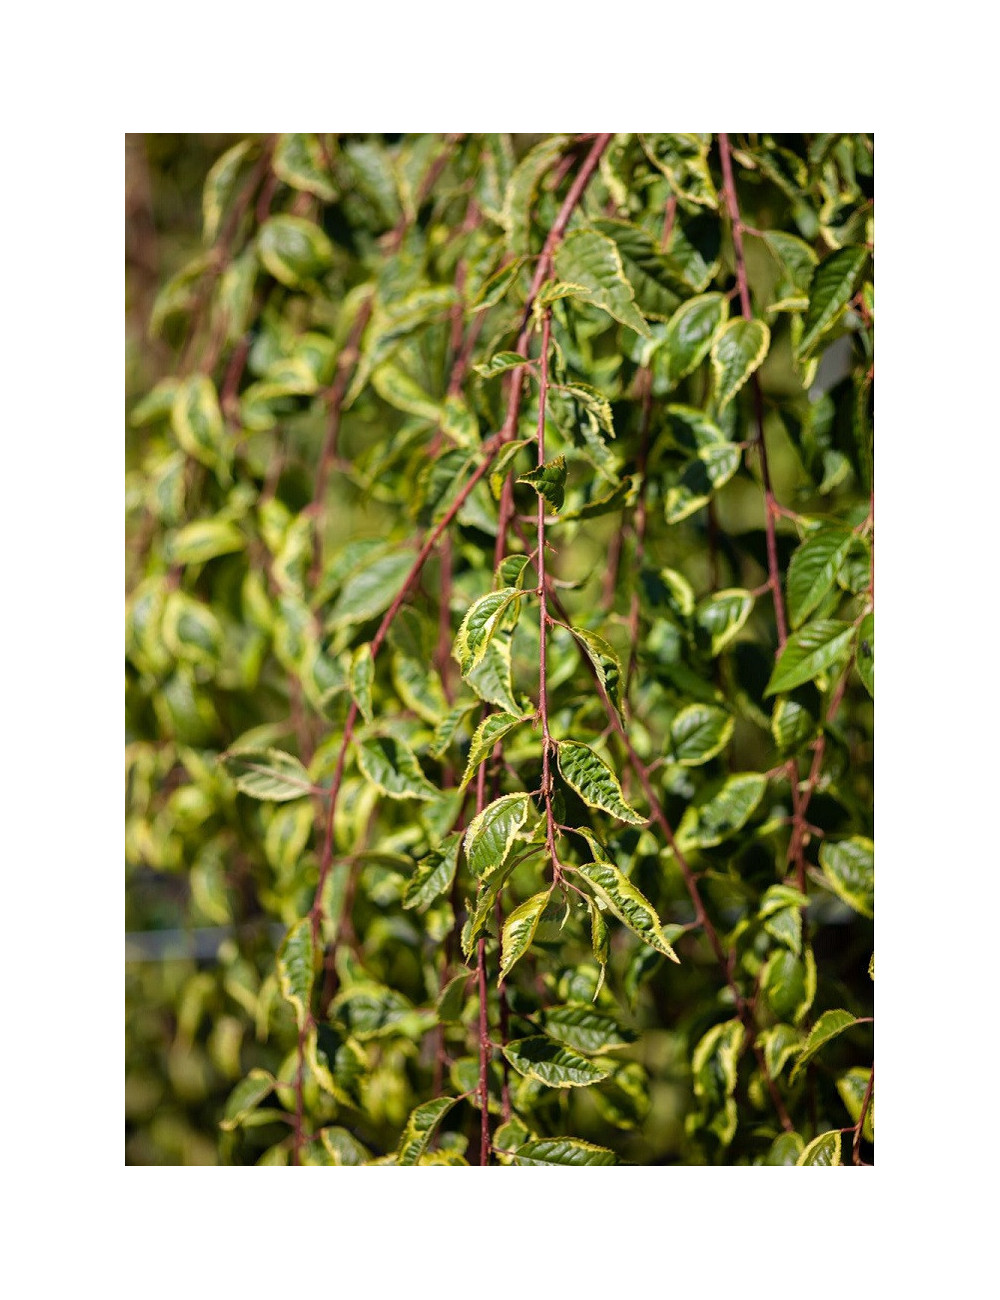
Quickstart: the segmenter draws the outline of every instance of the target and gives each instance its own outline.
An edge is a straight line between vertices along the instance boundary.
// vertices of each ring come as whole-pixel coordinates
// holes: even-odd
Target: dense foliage
[[[872,136],[620,135],[282,136],[221,141],[204,183],[202,240],[143,308],[149,335],[130,362],[146,393],[130,404],[127,458],[127,1157],[131,1162],[304,1164],[831,1164],[872,1161],[873,827]],[[176,157],[151,137],[148,211],[131,170],[132,236],[149,217]],[[204,139],[180,149],[198,162]]]

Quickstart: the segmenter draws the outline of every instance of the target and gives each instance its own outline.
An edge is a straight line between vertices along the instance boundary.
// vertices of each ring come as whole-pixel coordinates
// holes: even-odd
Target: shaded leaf
[[[404,742],[393,736],[375,736],[355,741],[358,765],[363,774],[383,793],[394,799],[436,800],[440,793],[427,779],[415,754]]]
[[[871,919],[874,914],[874,842],[859,835],[840,840],[825,839],[820,847],[819,856],[820,865],[828,885],[838,897],[855,911]]]
[[[278,951],[277,969],[282,995],[292,1004],[299,1027],[303,1028],[309,1015],[315,972],[315,952],[310,918],[305,917],[294,925],[288,932]]]
[[[573,1049],[589,1055],[626,1046],[634,1042],[637,1037],[636,1033],[624,1027],[612,1016],[585,1003],[571,1003],[550,1008],[543,1014],[543,1026],[546,1033]]]
[[[278,802],[297,799],[313,792],[314,787],[307,771],[298,759],[283,751],[272,748],[247,748],[235,746],[220,756],[225,768],[234,779],[238,789],[253,798]]]
[[[767,784],[766,776],[749,772],[728,776],[720,785],[716,783],[709,787],[686,809],[677,828],[676,837],[679,846],[685,850],[690,847],[706,848],[716,845],[742,828],[753,814],[763,798]]]
[[[717,755],[728,743],[734,728],[734,718],[724,710],[710,705],[697,703],[686,706],[676,714],[671,724],[671,755],[674,761],[684,766],[696,766],[706,762]]]
[[[390,551],[365,560],[347,575],[337,600],[327,621],[327,627],[331,631],[372,618],[384,612],[398,595],[413,567],[414,557],[408,551]]]
[[[425,909],[437,898],[447,893],[451,886],[457,867],[457,859],[461,837],[459,832],[448,836],[437,849],[433,850],[419,861],[412,875],[407,882],[402,895],[402,906],[406,909],[416,908]]]
[[[267,1071],[260,1068],[252,1068],[247,1077],[241,1080],[232,1091],[227,1100],[220,1126],[224,1131],[231,1131],[240,1126],[243,1122],[275,1088],[275,1078]]]
[[[333,246],[324,231],[312,221],[288,214],[279,214],[270,217],[261,227],[258,236],[258,251],[261,261],[270,274],[282,284],[293,289],[306,286],[328,269],[334,258]]]
[[[488,379],[508,372],[519,367],[531,364],[529,358],[512,351],[501,351],[496,353],[486,362],[474,365],[472,369],[482,377]]]
[[[356,648],[351,658],[349,679],[351,695],[365,721],[371,723],[373,719],[372,689],[374,678],[374,662],[370,643],[366,643]]]
[[[550,1087],[564,1088],[590,1085],[608,1077],[614,1067],[610,1064],[591,1060],[542,1036],[534,1036],[512,1042],[503,1048],[504,1055],[512,1066],[525,1077],[533,1078]]]
[[[458,1098],[450,1097],[441,1097],[417,1106],[411,1113],[400,1139],[396,1155],[396,1165],[401,1166],[414,1166],[426,1150],[436,1130],[446,1114],[457,1104]]]

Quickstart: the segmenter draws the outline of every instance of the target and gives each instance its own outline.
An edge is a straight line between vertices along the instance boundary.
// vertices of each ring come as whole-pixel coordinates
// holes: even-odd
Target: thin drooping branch
[[[854,1165],[863,1165],[860,1154],[860,1147],[863,1129],[873,1094],[874,1068],[872,1068],[864,1096],[858,1120],[854,1128],[852,1147],[852,1158]]]
[[[755,372],[750,379],[754,398],[756,434],[755,438],[765,499],[765,530],[769,576],[778,634],[778,651],[783,650],[787,637],[787,626],[781,584],[781,576],[777,553],[775,519],[779,513],[771,482],[764,427],[762,394],[758,376]],[[727,133],[719,133],[719,147],[724,181],[723,191],[730,219],[740,303],[742,316],[748,321],[753,318],[743,243],[743,229],[733,174],[729,141]]]
[[[775,522],[780,512],[772,487],[764,428],[763,402],[759,376],[755,371],[750,380],[754,403],[756,429],[754,443],[758,455],[764,498],[764,518],[769,587],[771,591],[777,631],[776,658],[780,657],[787,640],[787,626],[777,548]],[[737,280],[742,317],[749,321],[753,317],[743,242],[744,225],[741,218],[733,173],[728,133],[718,133],[723,179],[723,193],[730,218]],[[790,787],[795,825],[800,828],[802,813],[796,760],[792,757],[786,765]],[[805,893],[805,864],[800,835],[792,835],[795,851],[796,882],[800,892]]]
[[[696,924],[702,928],[733,997],[737,1014],[747,1029],[755,1056],[783,1128],[789,1132],[794,1128],[780,1094],[767,1069],[763,1053],[756,1043],[756,1031],[750,1002],[745,998],[735,981],[733,958],[727,956],[715,927],[706,911],[694,873],[678,845],[671,825],[651,783],[649,769],[638,756],[597,671],[587,656],[581,656],[591,675],[611,726],[618,735],[624,747],[629,764],[642,788],[654,819],[660,827],[677,863],[686,889],[695,912]],[[570,618],[555,593],[550,593],[550,601],[567,626]]]
[[[512,371],[506,416],[502,428],[482,446],[483,460],[463,486],[442,518],[428,533],[397,595],[383,617],[370,645],[372,658],[376,658],[394,620],[438,541],[453,521],[478,483],[487,473],[501,448],[515,436],[523,382],[523,366]],[[529,291],[516,350],[520,353],[527,345],[534,302],[550,268],[554,251],[611,135],[606,134],[596,139],[572,185],[546,241]],[[334,831],[337,803],[342,785],[347,755],[360,712],[353,699],[347,713],[330,789],[316,891],[309,915],[314,946],[318,946],[324,914],[323,897],[334,857]],[[445,163],[443,155],[429,175],[431,185]],[[488,1144],[488,1107],[484,1102],[484,1125]],[[316,500],[317,512],[321,520],[323,500]],[[481,768],[479,776],[480,790],[484,774]],[[302,1066],[302,1053],[300,1049],[300,1070]]]
[[[555,844],[555,820],[552,807],[553,784],[551,762],[553,746],[549,728],[547,677],[548,596],[546,571],[545,496],[539,491],[537,503],[537,560],[539,611],[539,681],[538,714],[542,730],[542,768],[541,789],[545,805],[546,827],[546,845],[552,866],[554,883],[558,883],[561,875]],[[550,313],[547,309],[543,315],[540,372],[539,411],[537,435],[537,466],[542,467],[545,461],[545,421],[548,384],[548,360],[551,320]]]

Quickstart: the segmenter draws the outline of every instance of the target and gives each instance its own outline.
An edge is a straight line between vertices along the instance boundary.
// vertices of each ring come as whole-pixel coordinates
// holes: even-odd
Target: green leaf
[[[323,1127],[318,1135],[324,1147],[331,1157],[333,1166],[363,1166],[371,1160],[371,1153],[347,1129],[337,1126]]]
[[[467,714],[478,707],[477,702],[473,700],[459,703],[444,716],[436,726],[433,739],[430,748],[431,755],[436,758],[441,758],[455,740],[458,733]]]
[[[817,1165],[822,1166],[840,1166],[842,1162],[841,1157],[841,1133],[836,1130],[831,1130],[820,1135],[807,1145],[796,1161],[797,1166]]]
[[[446,1114],[457,1104],[458,1098],[450,1097],[440,1097],[415,1107],[411,1113],[400,1139],[396,1155],[396,1166],[415,1166],[426,1150],[435,1132]]]
[[[858,1123],[871,1075],[871,1070],[863,1067],[854,1067],[840,1075],[836,1081],[837,1090],[854,1124]],[[863,1137],[870,1142],[874,1142],[873,1111],[873,1103],[870,1099],[862,1131]]]
[[[161,626],[161,634],[165,647],[177,658],[212,667],[221,657],[224,638],[220,623],[210,608],[179,590],[174,590],[166,597]]]
[[[797,1076],[812,1057],[830,1041],[859,1022],[855,1016],[843,1009],[838,1009],[824,1012],[814,1025],[800,1051],[789,1081],[794,1083]]]
[[[294,872],[308,843],[315,820],[315,810],[310,800],[299,799],[293,802],[284,802],[274,809],[268,823],[264,841],[264,849],[267,860],[279,876],[288,877]]]
[[[753,608],[754,598],[748,590],[736,588],[720,590],[699,602],[695,614],[695,622],[704,640],[708,642],[712,657],[716,656],[733,641],[746,622]]]
[[[363,561],[348,575],[327,621],[327,627],[331,631],[370,619],[384,612],[398,595],[413,567],[414,557],[407,551],[391,551]]]
[[[365,721],[369,723],[373,721],[372,689],[374,680],[374,662],[370,643],[365,643],[358,647],[352,655],[349,677],[351,695]]]
[[[600,972],[598,982],[592,999],[596,1000],[604,983],[607,964],[610,958],[610,936],[607,924],[599,906],[595,900],[589,898],[587,902],[591,917],[592,952],[599,966]]]
[[[816,734],[817,722],[806,707],[791,697],[782,696],[776,701],[771,720],[771,731],[775,741],[782,753],[789,753],[799,748]]]
[[[671,725],[671,755],[673,760],[683,766],[696,766],[706,762],[717,755],[729,742],[735,725],[733,717],[724,710],[710,705],[697,703],[686,706],[676,714]]]
[[[474,365],[472,369],[483,378],[490,379],[522,366],[531,364],[529,358],[512,351],[501,351],[496,353],[486,362]]]
[[[861,836],[854,836],[841,840],[825,839],[819,848],[819,861],[828,885],[837,896],[855,911],[869,918],[874,917],[874,845],[872,840]]]
[[[490,804],[471,821],[465,833],[464,848],[471,873],[484,881],[503,865],[517,834],[527,819],[531,797],[525,793],[515,793],[502,796]]]
[[[467,991],[472,973],[467,969],[463,969],[460,973],[452,978],[442,990],[436,1002],[436,1009],[439,1021],[443,1023],[455,1023],[459,1022],[465,1006]]]
[[[309,134],[281,134],[278,139],[272,159],[273,171],[284,183],[297,190],[313,194],[327,203],[333,202],[337,197],[320,144],[316,136]]]
[[[535,1079],[549,1087],[565,1088],[591,1085],[607,1078],[614,1068],[611,1063],[593,1061],[542,1036],[534,1036],[512,1042],[503,1048],[504,1054],[510,1064],[523,1076]]]
[[[706,133],[640,134],[640,143],[649,160],[662,172],[676,195],[689,202],[713,209],[718,208],[718,198],[708,162],[708,156],[711,146],[711,135]]]
[[[338,1027],[324,1023],[312,1025],[306,1040],[306,1058],[312,1073],[320,1087],[344,1105],[359,1107],[361,1103],[361,1083],[368,1071],[369,1064],[363,1048],[354,1039],[344,1035]]]
[[[842,527],[824,527],[809,536],[794,552],[789,565],[786,583],[789,620],[793,628],[797,628],[817,608],[834,585],[839,567],[850,549],[853,535],[850,530]]]
[[[553,1166],[585,1167],[618,1165],[618,1159],[611,1150],[574,1138],[561,1137],[537,1139],[521,1144],[514,1153],[513,1161],[515,1165],[530,1166],[548,1165]]]
[[[430,1013],[417,1011],[402,993],[371,981],[351,985],[338,994],[331,1008],[332,1012],[350,1033],[362,1041],[395,1036],[419,1036],[434,1024]]]
[[[256,799],[278,802],[298,799],[313,792],[315,788],[304,766],[294,756],[274,748],[244,748],[235,746],[220,756],[225,768],[234,779],[238,790]]]
[[[221,227],[226,208],[233,195],[236,181],[242,170],[244,162],[255,148],[254,142],[244,139],[222,154],[210,169],[204,185],[202,198],[203,216],[203,237],[206,244],[214,242]]]
[[[620,255],[625,275],[634,292],[637,307],[645,314],[665,321],[678,305],[676,278],[670,261],[662,252],[656,239],[645,229],[633,223],[616,219],[598,218],[592,222],[593,228],[614,241]]]
[[[609,643],[596,633],[585,629],[572,628],[573,635],[582,646],[620,719],[624,722],[624,676],[621,663],[616,653]]]
[[[447,893],[454,879],[461,836],[459,832],[448,836],[437,849],[432,851],[419,861],[413,874],[407,882],[402,895],[402,905],[404,909],[419,908],[423,911],[437,898]]]
[[[519,477],[516,482],[530,485],[546,501],[553,511],[559,512],[564,502],[566,475],[565,456],[560,456]]]
[[[304,917],[289,930],[279,949],[277,959],[277,971],[283,997],[292,1004],[299,1028],[303,1028],[310,1013],[310,1006],[315,975],[315,952],[310,917]]]
[[[567,135],[554,135],[535,145],[518,164],[510,176],[505,192],[501,219],[509,237],[509,249],[518,254],[528,254],[532,252],[530,236],[533,210],[543,176],[556,162],[568,145]]]
[[[562,512],[561,517],[564,521],[592,519],[611,513],[617,513],[633,504],[638,492],[638,478],[629,474],[607,493],[593,497],[581,505]]]
[[[715,335],[711,348],[717,409],[721,412],[743,386],[754,371],[758,369],[767,354],[770,343],[770,331],[763,321],[738,318],[730,321]]]
[[[796,1055],[801,1045],[802,1038],[799,1030],[788,1024],[779,1023],[764,1031],[758,1036],[757,1045],[763,1049],[766,1068],[771,1080],[776,1080],[789,1059]]]
[[[501,712],[488,715],[477,728],[472,740],[466,768],[459,788],[463,790],[474,777],[479,766],[489,755],[498,741],[515,727],[527,719]]]
[[[797,1132],[782,1132],[773,1141],[762,1163],[767,1166],[794,1166],[803,1149],[803,1140]]]
[[[583,286],[587,293],[586,301],[600,308],[617,320],[645,337],[650,337],[650,330],[635,306],[633,289],[625,276],[620,254],[614,240],[591,229],[580,229],[570,233],[557,249],[554,258],[556,272],[562,280]]]
[[[279,214],[269,218],[260,229],[258,236],[258,251],[261,261],[269,273],[282,284],[292,289],[308,286],[330,267],[334,258],[333,246],[321,228],[307,219],[287,214]]]
[[[153,303],[149,318],[148,333],[151,338],[162,336],[165,322],[173,316],[190,314],[196,307],[205,278],[213,266],[212,254],[201,254],[188,262],[160,288]],[[133,420],[138,423],[146,422],[152,414],[158,414],[155,408],[160,403],[156,402],[142,411],[137,420],[134,415]],[[165,382],[176,385],[177,380]]]
[[[870,696],[874,699],[874,615],[870,613],[863,619],[859,629],[855,662],[859,676]]]
[[[176,565],[188,565],[199,564],[222,555],[238,552],[246,547],[246,540],[242,533],[231,523],[217,519],[193,521],[170,536],[166,549],[169,562]]]
[[[433,398],[408,374],[399,366],[391,362],[386,362],[376,368],[371,377],[372,387],[384,401],[395,409],[436,423],[441,415],[441,404]]]
[[[415,754],[404,742],[393,736],[375,736],[355,741],[358,765],[363,774],[384,794],[393,799],[437,800],[440,792],[427,779]]]
[[[225,1131],[231,1131],[239,1127],[250,1114],[257,1109],[260,1103],[275,1087],[275,1078],[267,1071],[260,1068],[253,1068],[247,1077],[241,1080],[232,1091],[227,1100],[220,1126]]]
[[[559,770],[563,778],[577,793],[589,807],[598,808],[628,823],[639,825],[645,824],[647,819],[641,816],[625,802],[617,777],[598,755],[588,746],[577,741],[566,740],[556,743]]]
[[[538,893],[516,908],[507,918],[503,928],[501,940],[501,960],[498,980],[502,981],[530,946],[536,932],[539,920],[549,902],[552,892],[551,888]]]
[[[786,950],[774,952],[764,966],[760,975],[760,983],[772,1011],[780,1020],[791,1020],[797,1024],[803,1019],[814,998],[816,977],[815,962],[808,947],[801,958]]]
[[[512,686],[510,640],[509,635],[496,634],[488,643],[481,662],[465,675],[465,680],[481,699],[508,713],[515,714],[520,713],[520,708],[513,695]]]
[[[738,1020],[730,1020],[715,1025],[704,1034],[694,1049],[691,1060],[691,1069],[695,1094],[711,1105],[717,1106],[735,1093],[739,1057],[745,1034],[744,1025]]]
[[[836,251],[826,258],[816,267],[809,289],[809,305],[804,318],[802,333],[795,350],[799,359],[807,357],[823,334],[834,322],[850,301],[861,282],[868,260],[867,250],[861,247],[847,246]]]
[[[664,373],[668,386],[673,387],[698,367],[707,355],[719,330],[728,318],[728,300],[724,294],[710,293],[691,298],[682,304],[670,319],[654,365],[658,373]]]
[[[178,383],[171,409],[171,422],[178,441],[185,452],[214,472],[223,486],[229,486],[232,451],[215,388],[210,378],[205,375],[195,375]]]
[[[495,568],[495,580],[500,587],[516,587],[523,590],[524,575],[529,566],[529,556],[521,554],[506,555]]]
[[[612,863],[603,860],[580,864],[575,870],[589,883],[603,903],[631,930],[652,948],[679,964],[679,959],[667,940],[655,910],[638,888]]]
[[[494,498],[500,499],[510,466],[522,449],[532,443],[534,439],[517,439],[505,445],[499,453],[496,458],[489,476],[489,482]]]
[[[706,848],[719,844],[742,828],[753,814],[763,798],[767,785],[767,778],[761,774],[749,772],[730,776],[707,787],[685,811],[677,828],[676,839],[683,852],[690,848]]]
[[[613,1016],[597,1010],[585,1003],[570,1003],[550,1008],[543,1013],[542,1022],[546,1033],[573,1049],[589,1055],[626,1046],[636,1041],[637,1034],[621,1025]]]
[[[482,662],[488,646],[511,606],[522,594],[517,587],[507,587],[489,593],[475,601],[466,613],[453,646],[453,656],[458,664],[463,676]]]
[[[835,665],[846,653],[854,634],[854,625],[842,621],[825,619],[816,619],[790,635],[767,684],[765,696],[791,690],[813,679]]]

